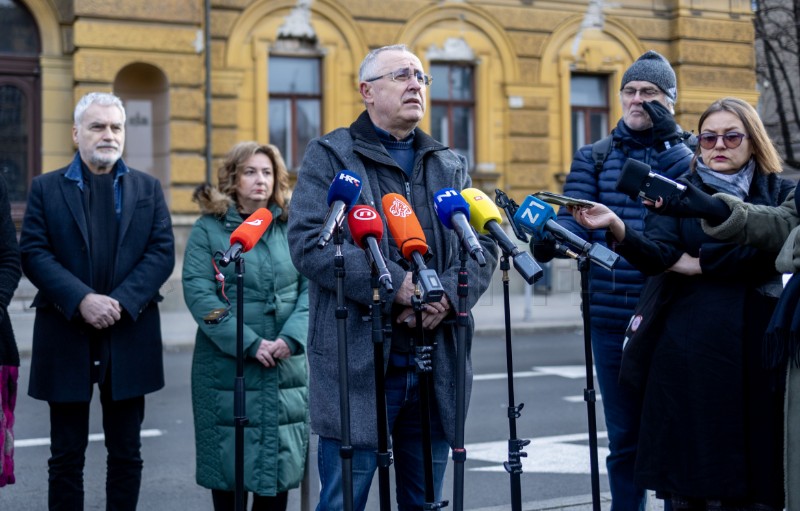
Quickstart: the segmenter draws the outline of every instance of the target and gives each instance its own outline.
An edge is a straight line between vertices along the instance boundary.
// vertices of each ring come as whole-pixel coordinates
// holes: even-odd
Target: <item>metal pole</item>
[[[211,141],[212,125],[211,104],[212,100],[211,87],[211,32],[210,28],[211,0],[205,0],[204,5],[204,41],[205,63],[205,148],[206,170],[206,182],[210,184],[212,175],[212,146]]]

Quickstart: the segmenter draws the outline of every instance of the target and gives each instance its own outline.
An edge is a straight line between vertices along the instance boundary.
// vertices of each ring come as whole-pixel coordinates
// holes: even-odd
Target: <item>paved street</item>
[[[572,329],[513,335],[515,401],[525,405],[516,426],[518,437],[533,440],[526,449],[521,480],[523,509],[591,509],[586,407],[581,396],[586,383],[581,331]],[[165,389],[148,397],[143,454],[146,463],[139,508],[155,511],[191,508],[200,511],[211,509],[208,492],[194,483],[194,448],[190,401],[189,374],[191,350],[182,348],[166,352],[167,384]],[[487,511],[510,509],[510,478],[501,465],[506,460],[509,423],[505,413],[508,400],[504,335],[490,334],[476,338],[472,353],[476,376],[465,435],[468,459],[465,465],[465,509]],[[26,391],[29,360],[25,358],[21,371],[16,432],[17,484],[0,489],[0,509],[46,510],[46,472],[48,425],[46,404],[27,398]],[[94,434],[87,457],[86,486],[86,510],[103,510],[104,453],[98,409],[96,401],[91,430]],[[304,500],[299,490],[291,492],[290,511],[302,510],[301,502],[314,506],[317,490],[315,464],[310,463],[309,494]],[[606,450],[601,406],[598,402],[601,485],[605,510],[608,498],[603,461]],[[445,498],[452,502],[452,461],[445,484]],[[375,483],[367,509],[377,509],[378,490]]]

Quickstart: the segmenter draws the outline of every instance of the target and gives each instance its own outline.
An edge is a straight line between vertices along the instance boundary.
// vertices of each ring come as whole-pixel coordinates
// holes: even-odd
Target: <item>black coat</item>
[[[81,192],[76,182],[65,177],[67,170],[80,162],[77,155],[71,166],[36,177],[32,183],[20,238],[23,272],[39,290],[32,305],[36,310],[33,339],[29,395],[37,399],[60,402],[89,401],[91,396],[89,332],[93,328],[81,319],[78,307],[84,296],[93,291],[89,239]],[[170,217],[159,182],[154,178],[138,171],[131,170],[122,177],[122,211],[120,217],[111,296],[119,301],[123,310],[121,319],[110,328],[110,370],[113,399],[117,400],[140,396],[159,389],[164,386],[161,333],[157,302],[161,300],[159,289],[172,272],[174,265],[174,241]]]
[[[658,336],[645,390],[635,480],[643,487],[688,497],[743,499],[772,503],[782,498],[780,414],[782,409],[782,393],[775,391],[773,375],[762,368],[761,340],[781,289],[780,276],[774,268],[775,253],[715,240],[702,231],[699,219],[680,219],[648,214],[643,235],[631,230],[615,249],[645,274],[653,275],[664,271],[675,263],[683,253],[700,258],[702,274],[693,277],[670,272],[667,277],[674,290],[668,303],[663,304],[664,325]],[[795,185],[776,176],[756,173],[746,202],[773,206],[780,204]],[[694,185],[704,187],[698,175],[692,173],[689,178]]]
[[[10,213],[10,205],[5,180],[0,176],[0,365],[19,366],[19,356],[12,327],[7,309],[20,280],[21,274],[19,249],[17,241],[15,228]]]

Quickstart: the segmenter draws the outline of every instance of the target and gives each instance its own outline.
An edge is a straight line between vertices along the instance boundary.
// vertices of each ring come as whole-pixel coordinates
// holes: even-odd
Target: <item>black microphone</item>
[[[330,207],[318,240],[317,246],[320,250],[325,247],[331,239],[335,230],[341,227],[346,211],[357,201],[361,191],[361,180],[358,175],[348,170],[341,170],[334,178],[328,192],[327,202]]]
[[[449,229],[455,230],[464,247],[471,257],[476,260],[481,267],[487,265],[483,249],[478,240],[469,221],[470,215],[470,207],[464,198],[454,188],[444,188],[434,194],[434,208],[442,224]]]
[[[360,248],[365,249],[368,258],[377,270],[379,282],[383,285],[387,292],[393,292],[392,279],[379,245],[383,235],[383,222],[375,209],[367,205],[358,205],[351,210],[348,216],[348,225],[355,244]]]
[[[597,243],[589,243],[560,225],[555,221],[556,215],[552,206],[534,196],[528,195],[514,215],[514,221],[540,239],[544,239],[546,235],[545,231],[550,234],[558,241],[568,245],[582,254],[586,254],[591,260],[610,270],[611,270],[619,258],[618,254]],[[578,254],[567,254],[576,256]]]

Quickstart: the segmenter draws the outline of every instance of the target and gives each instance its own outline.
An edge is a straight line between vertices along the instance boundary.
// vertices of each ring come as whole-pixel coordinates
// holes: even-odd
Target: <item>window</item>
[[[431,65],[430,73],[434,78],[428,92],[431,106],[431,135],[437,140],[448,146],[454,151],[467,158],[469,170],[474,167],[475,157],[475,114],[474,67],[470,65],[436,63]]]
[[[22,5],[14,0],[0,0],[0,172],[7,183],[13,218],[17,222],[21,221],[31,178],[40,172],[40,88],[38,56],[39,52],[39,33],[33,17]]]
[[[269,141],[279,148],[285,160],[288,169],[295,170],[299,167],[308,141],[321,134],[321,80],[320,59],[316,58],[270,56],[268,68],[269,114]]]
[[[603,75],[572,75],[571,80],[570,95],[572,130],[572,141],[573,153],[582,146],[596,141],[608,135],[608,120],[609,116],[608,95],[608,78]]]

